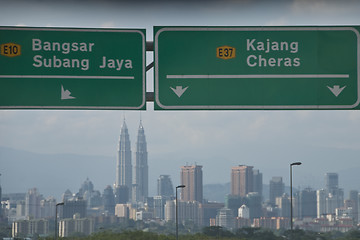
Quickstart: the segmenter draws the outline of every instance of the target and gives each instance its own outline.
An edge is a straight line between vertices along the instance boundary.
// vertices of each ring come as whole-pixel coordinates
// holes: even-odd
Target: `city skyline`
[[[346,187],[359,188],[352,185],[352,178],[356,178],[360,168],[358,157],[360,153],[360,129],[358,125],[360,118],[360,111],[290,111],[154,111],[153,102],[146,102],[147,110],[141,112],[146,127],[148,151],[150,152],[149,161],[153,167],[149,167],[149,182],[155,182],[160,174],[178,175],[178,167],[188,162],[204,165],[204,184],[230,182],[230,174],[225,169],[241,164],[259,167],[263,173],[264,182],[268,182],[272,176],[282,176],[285,183],[289,183],[288,166],[291,162],[300,161],[304,164],[294,172],[294,184],[303,187],[324,182],[323,176],[317,172],[320,168],[323,172],[339,172]],[[289,26],[360,25],[358,14],[360,3],[356,1],[337,2],[324,0],[320,2],[298,1],[249,1],[236,3],[225,1],[210,1],[205,7],[203,3],[177,2],[127,3],[108,1],[106,5],[90,1],[85,9],[82,4],[70,0],[66,6],[55,0],[44,5],[41,1],[15,1],[1,0],[0,17],[4,26],[33,26],[111,28],[146,28],[146,41],[153,41],[153,26]],[[105,166],[100,166],[98,170],[114,168],[112,163],[116,157],[116,147],[119,136],[119,124],[124,115],[123,111],[0,110],[0,146],[25,151],[42,154],[65,154],[87,155],[92,164],[97,166],[102,162]],[[1,158],[2,182],[25,187],[27,180],[19,181],[15,176],[16,172],[6,158]],[[129,129],[131,142],[135,143],[140,111],[126,111],[126,117]],[[147,72],[146,92],[154,92],[153,69]],[[93,174],[101,188],[113,182],[109,175],[97,176]],[[71,176],[74,182],[92,172],[90,168],[87,172],[80,172],[81,176]],[[63,179],[61,175],[51,174],[56,181],[49,180],[52,186]],[[147,52],[146,57],[147,65],[153,61],[153,52]],[[22,175],[32,177],[24,169],[20,169]],[[58,172],[50,166],[46,170],[54,173]],[[49,161],[57,161],[56,157],[49,156]],[[174,184],[180,184],[179,178],[174,178]],[[217,166],[221,160],[223,170]],[[38,164],[36,160],[31,160],[34,164]],[[100,17],[94,18],[94,14]]]
[[[159,175],[155,183],[148,182],[149,185],[157,186],[155,191],[147,196],[151,197],[158,196],[159,188],[163,188],[161,195],[174,196],[175,185],[172,183],[174,178],[179,178],[182,185],[188,186],[187,190],[184,188],[178,198],[185,201],[197,201],[200,199],[205,199],[208,201],[219,201],[203,196],[203,187],[206,186],[210,187],[214,185],[224,185],[229,184],[230,186],[226,194],[230,195],[243,197],[252,192],[257,192],[262,196],[264,201],[268,199],[270,204],[275,204],[271,199],[282,196],[280,195],[289,191],[289,186],[283,182],[281,176],[274,176],[267,182],[257,182],[258,175],[253,175],[254,172],[259,172],[259,169],[253,169],[253,166],[248,166],[242,165],[234,166],[229,169],[229,174],[233,176],[227,183],[204,184],[202,179],[203,175],[202,166],[194,164],[190,166],[188,163],[179,167],[179,175],[174,177],[170,175]],[[341,178],[337,172],[333,172],[323,174],[324,182],[324,186],[316,187],[310,185],[303,187],[299,187],[293,186],[294,190],[294,194],[300,192],[305,189],[319,190],[324,194],[329,194],[333,196],[341,196],[341,199],[336,199],[337,205],[342,202],[354,191],[360,191],[356,189],[350,189],[346,192],[341,182]],[[110,187],[113,191],[115,199],[116,197],[116,187],[126,187],[123,185],[110,184],[95,188],[93,182],[92,178],[88,176],[81,185],[79,193],[84,194],[86,190],[91,189],[91,191],[100,190],[105,190]],[[75,183],[72,188],[75,191],[70,191],[68,187],[56,196],[61,196],[60,198],[50,194],[50,195],[40,194],[44,197],[49,197],[61,200],[65,196],[74,197],[77,187],[80,183]],[[32,189],[38,189],[36,185],[23,191],[7,192],[2,191],[2,195],[24,193]],[[136,200],[128,196],[127,201],[135,203],[145,201],[140,199]],[[119,190],[122,195],[129,194],[127,188]],[[266,186],[267,191],[263,193],[263,186]],[[0,184],[0,188],[4,189],[4,184]],[[241,183],[247,178],[247,183]],[[173,187],[171,195],[170,185]],[[237,189],[234,193],[232,189]],[[69,193],[73,192],[73,195],[69,195]],[[226,199],[224,194],[224,201]],[[260,183],[261,187],[258,186]]]
[[[121,218],[127,218],[137,220],[149,220],[155,217],[159,220],[166,221],[174,221],[175,201],[172,190],[169,191],[169,186],[173,187],[169,175],[161,175],[158,179],[158,195],[147,199],[143,202],[134,202],[134,199],[116,203],[116,190],[109,185],[104,189],[102,194],[94,188],[92,181],[88,178],[81,184],[79,191],[73,194],[68,190],[66,190],[60,203],[53,197],[45,197],[35,188],[30,189],[24,194],[6,194],[2,206],[9,221],[13,222],[13,234],[17,234],[22,231],[19,227],[14,228],[20,224],[31,224],[31,220],[47,224],[53,218],[55,205],[62,205],[59,225],[61,234],[68,230],[67,236],[72,231],[71,225],[74,221],[91,222],[89,233],[81,229],[88,235],[95,231],[95,219],[100,216],[102,212],[107,216],[116,216],[117,222]],[[270,195],[266,198],[259,192],[255,190],[258,182],[253,180],[260,174],[253,175],[254,167],[241,165],[232,167],[231,193],[225,194],[224,202],[214,202],[209,199],[202,199],[203,186],[202,181],[202,166],[196,165],[186,165],[181,167],[181,183],[186,185],[182,189],[179,203],[180,207],[179,218],[182,225],[186,221],[191,221],[197,226],[219,226],[224,227],[231,231],[237,228],[253,226],[269,227],[272,229],[289,228],[289,195],[285,193],[281,177],[273,177],[270,183]],[[352,190],[347,197],[339,185],[339,175],[335,173],[325,173],[325,187],[317,190],[312,188],[298,189],[294,194],[294,216],[297,225],[302,229],[312,229],[316,231],[329,231],[333,228],[343,232],[349,231],[358,221],[359,215],[357,210],[360,204],[360,195],[358,190]],[[310,219],[315,225],[309,228]],[[47,231],[45,227],[36,231]],[[274,195],[276,204],[271,200]],[[63,227],[62,224],[71,224]],[[276,185],[272,187],[272,183]],[[262,191],[262,187],[258,189]]]

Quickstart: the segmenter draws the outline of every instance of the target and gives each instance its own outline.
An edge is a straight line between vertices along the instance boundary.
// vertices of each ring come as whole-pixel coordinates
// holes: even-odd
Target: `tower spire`
[[[136,144],[136,148],[134,166],[134,175],[135,173],[134,180],[134,184],[136,188],[133,193],[133,199],[137,202],[144,202],[145,200],[148,196],[148,165],[147,146],[145,134],[144,129],[142,125],[142,120],[140,115],[140,121],[137,138]]]

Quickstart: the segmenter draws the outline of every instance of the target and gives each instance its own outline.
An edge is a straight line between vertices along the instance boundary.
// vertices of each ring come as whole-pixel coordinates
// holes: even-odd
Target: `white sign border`
[[[52,31],[75,32],[118,32],[139,33],[142,38],[142,47],[143,51],[142,56],[142,103],[138,106],[0,106],[0,110],[3,109],[47,109],[52,110],[50,109],[73,110],[71,109],[78,110],[141,110],[146,104],[146,35],[141,31],[145,29],[112,29],[90,28],[64,28],[42,27],[0,27],[0,30],[11,30],[34,31]],[[66,78],[65,74],[63,78]]]
[[[329,27],[331,26],[310,26],[308,27],[164,27],[157,31],[154,38],[154,53],[155,63],[154,68],[155,77],[154,81],[155,99],[157,105],[165,110],[314,110],[347,109],[353,109],[359,105],[360,101],[360,35],[358,30],[350,26]],[[159,34],[166,31],[351,31],[355,33],[357,37],[357,101],[351,105],[182,105],[184,106],[178,105],[165,105],[160,102],[159,95],[159,74],[158,51],[159,48],[158,43]]]

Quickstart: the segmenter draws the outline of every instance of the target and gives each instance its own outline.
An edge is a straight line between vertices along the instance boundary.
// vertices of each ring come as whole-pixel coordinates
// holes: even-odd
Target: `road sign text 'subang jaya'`
[[[145,55],[145,30],[137,29],[81,29],[0,27],[0,108],[39,108],[62,109],[146,109]]]
[[[360,45],[359,26],[337,26],[335,27],[154,27],[155,75],[154,81],[155,95],[155,108],[166,110],[189,109],[359,109],[360,95],[359,61],[360,53]]]

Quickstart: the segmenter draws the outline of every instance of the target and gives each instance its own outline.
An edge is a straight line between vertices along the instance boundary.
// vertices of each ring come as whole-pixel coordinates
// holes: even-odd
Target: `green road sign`
[[[336,109],[359,109],[360,95],[359,61],[360,51],[359,27],[343,26],[336,27],[154,27],[155,74],[154,78],[155,98],[155,109],[171,110],[184,109]]]
[[[81,29],[47,28],[0,27],[0,109],[30,109],[34,108],[57,109],[146,109],[145,57],[145,30],[133,29]]]

